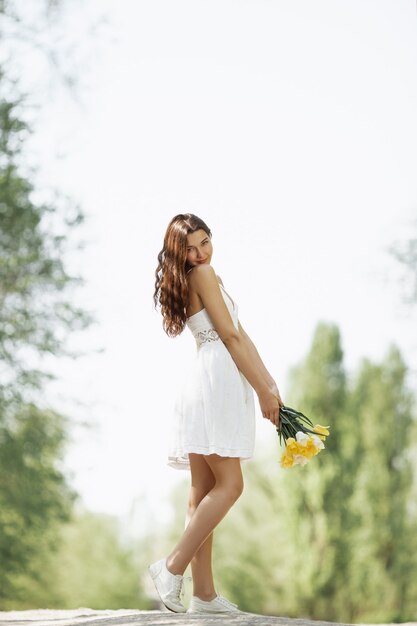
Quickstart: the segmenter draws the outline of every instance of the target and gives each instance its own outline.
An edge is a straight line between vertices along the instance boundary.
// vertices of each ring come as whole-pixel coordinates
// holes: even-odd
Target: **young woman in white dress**
[[[215,359],[208,359],[208,363],[220,363],[236,370],[235,379],[230,379],[241,389],[248,385],[256,392],[263,417],[271,421],[276,427],[279,423],[279,409],[283,404],[277,385],[263,363],[255,346],[241,325],[229,301],[227,306],[221,287],[222,282],[211,265],[213,250],[210,228],[198,217],[188,213],[176,215],[170,222],[166,231],[163,248],[158,256],[154,298],[155,307],[159,304],[163,318],[164,331],[171,337],[179,335],[187,324],[192,329],[191,323],[201,317],[205,330],[193,334],[205,344],[205,348],[217,350]],[[184,409],[179,436],[181,451],[191,472],[191,486],[184,534],[169,555],[150,565],[149,571],[161,600],[168,609],[175,612],[187,612],[181,601],[185,570],[191,562],[193,593],[188,612],[221,613],[238,611],[237,605],[216,593],[212,571],[213,531],[240,496],[244,487],[240,456],[224,455],[220,453],[201,454],[202,447],[193,445],[188,434],[187,444],[181,443],[190,413]],[[221,433],[222,415],[215,415],[216,427],[212,432]],[[216,372],[208,371],[207,375],[214,393]],[[216,440],[208,442],[211,450],[216,448]],[[241,415],[236,414],[237,434]],[[187,410],[192,411],[197,405],[191,406],[188,400]],[[228,403],[228,413],[233,415],[233,408]],[[204,377],[205,371],[200,368],[199,375]],[[207,381],[198,381],[199,388]],[[250,410],[245,419],[251,419]],[[202,425],[207,416],[201,416]],[[205,401],[207,407],[207,391]]]

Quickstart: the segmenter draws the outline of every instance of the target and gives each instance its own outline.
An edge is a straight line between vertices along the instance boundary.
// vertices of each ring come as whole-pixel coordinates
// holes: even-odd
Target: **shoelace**
[[[229,608],[231,607],[238,608],[238,605],[234,603],[233,603],[224,597],[218,595],[216,599],[218,601],[224,605],[225,606]]]
[[[182,597],[184,596],[185,592],[185,581],[192,581],[192,576],[183,576],[182,585],[182,589],[181,593]]]
[[[179,577],[175,582],[176,586],[175,590],[176,596],[180,602],[182,597],[184,597],[185,591],[185,582],[186,580],[191,581],[193,577],[189,576],[184,576],[180,579]]]

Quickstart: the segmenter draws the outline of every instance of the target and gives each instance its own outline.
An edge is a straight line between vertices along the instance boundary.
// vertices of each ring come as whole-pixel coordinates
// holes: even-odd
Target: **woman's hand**
[[[274,424],[278,427],[280,423],[279,412],[280,407],[285,405],[282,400],[278,389],[275,383],[266,390],[258,394],[259,403],[263,417],[270,420]]]

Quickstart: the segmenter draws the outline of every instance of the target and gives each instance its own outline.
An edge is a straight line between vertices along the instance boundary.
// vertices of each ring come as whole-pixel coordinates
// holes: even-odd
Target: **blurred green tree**
[[[33,404],[23,404],[21,408],[10,414],[7,426],[1,415],[4,406],[0,406],[0,605],[2,609],[15,608],[27,599],[26,586],[21,584],[22,577],[36,579],[42,571],[37,569],[36,564],[40,556],[48,553],[57,548],[58,530],[61,524],[69,520],[75,494],[68,485],[64,474],[58,462],[61,457],[66,438],[66,427],[63,417],[49,410],[39,409]]]
[[[35,202],[36,190],[26,175],[22,175],[21,155],[25,137],[29,131],[28,125],[19,117],[19,101],[1,101],[0,106],[0,356],[2,371],[0,394],[3,402],[10,406],[15,401],[22,402],[22,390],[37,389],[43,381],[52,375],[35,366],[41,355],[52,354],[56,356],[66,354],[64,338],[65,333],[85,329],[93,319],[85,311],[73,305],[68,298],[68,291],[73,287],[82,283],[82,279],[71,275],[66,271],[64,260],[70,238],[70,230],[83,222],[83,216],[80,210],[72,204],[58,201],[54,206]]]
[[[141,582],[138,577],[138,571],[134,549],[127,540],[123,540],[117,518],[110,515],[91,512],[75,505],[68,523],[59,525],[55,550],[45,551],[37,555],[32,564],[37,576],[22,572],[17,578],[17,582],[24,595],[19,605],[20,609],[33,608],[34,606],[60,609],[72,609],[84,606],[96,609],[149,608],[149,604],[143,594]],[[5,604],[8,609],[16,608],[16,603],[11,599]]]
[[[37,553],[52,547],[55,541],[53,531],[59,520],[67,519],[75,495],[69,487],[62,462],[69,421],[42,405],[40,392],[46,379],[53,376],[42,365],[42,357],[49,355],[71,354],[64,345],[68,333],[86,328],[93,320],[88,313],[73,305],[68,297],[72,287],[81,283],[81,279],[70,275],[66,270],[64,258],[72,229],[82,222],[82,212],[70,203],[57,201],[54,206],[36,201],[36,190],[22,164],[22,152],[29,128],[20,115],[23,100],[2,99],[0,105],[0,409],[0,602],[10,597],[21,598],[14,577],[29,566]],[[6,86],[2,93],[7,93],[8,80],[0,73],[0,86]]]
[[[0,75],[0,292],[0,607],[13,609],[40,606],[70,607],[84,602],[99,607],[136,606],[139,596],[130,551],[120,546],[115,521],[90,514],[76,515],[77,494],[69,485],[63,460],[72,420],[50,409],[43,399],[45,384],[52,377],[53,357],[76,354],[68,349],[67,335],[86,328],[92,321],[92,315],[74,305],[74,291],[84,281],[68,271],[68,254],[74,247],[72,236],[84,222],[81,210],[61,193],[40,189],[36,183],[35,170],[29,167],[28,142],[39,105],[44,106],[51,94],[50,74],[54,77],[54,88],[60,83],[66,85],[74,97],[83,48],[78,29],[74,37],[68,32],[65,10],[72,5],[66,0],[36,0],[30,4],[19,0],[2,0],[0,4],[2,54]],[[31,68],[26,72],[27,58],[32,63],[34,56],[37,72],[33,82]],[[21,96],[21,82],[30,86],[30,95]],[[83,19],[82,24],[92,32],[98,25]]]
[[[357,433],[360,451],[355,478],[355,490],[352,504],[359,518],[355,534],[355,547],[351,556],[354,576],[351,582],[352,592],[361,611],[361,619],[374,621],[379,620],[401,622],[414,619],[417,600],[417,511],[413,494],[415,463],[413,464],[412,448],[416,441],[415,405],[413,395],[407,385],[407,368],[397,347],[391,346],[381,364],[373,364],[367,359],[363,360],[351,395],[349,411],[352,429]]]
[[[349,431],[349,420],[346,414],[347,385],[339,330],[334,324],[318,323],[314,334],[311,348],[304,362],[292,369],[286,403],[300,410],[312,419],[314,424],[330,425],[330,436],[326,440],[326,448],[306,466],[293,468],[287,472],[284,488],[286,494],[288,538],[294,549],[288,568],[288,575],[294,587],[293,600],[299,616],[341,621],[349,615],[351,598],[346,583],[350,576],[351,531],[355,524],[356,519],[350,503],[354,487],[354,480],[356,447],[354,437]]]

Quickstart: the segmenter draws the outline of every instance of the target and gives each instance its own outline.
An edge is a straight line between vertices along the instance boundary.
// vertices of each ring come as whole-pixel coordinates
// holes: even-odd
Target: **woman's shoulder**
[[[217,275],[212,265],[201,264],[193,267],[187,273],[189,284],[191,284],[197,280],[198,282],[198,277],[202,275],[202,273],[209,272],[213,272],[219,282],[223,287],[223,283],[221,277]]]
[[[213,266],[205,264],[200,264],[191,268],[187,273],[187,277],[191,280],[195,279],[197,277],[202,275],[207,272],[209,273],[214,272],[215,274]]]

